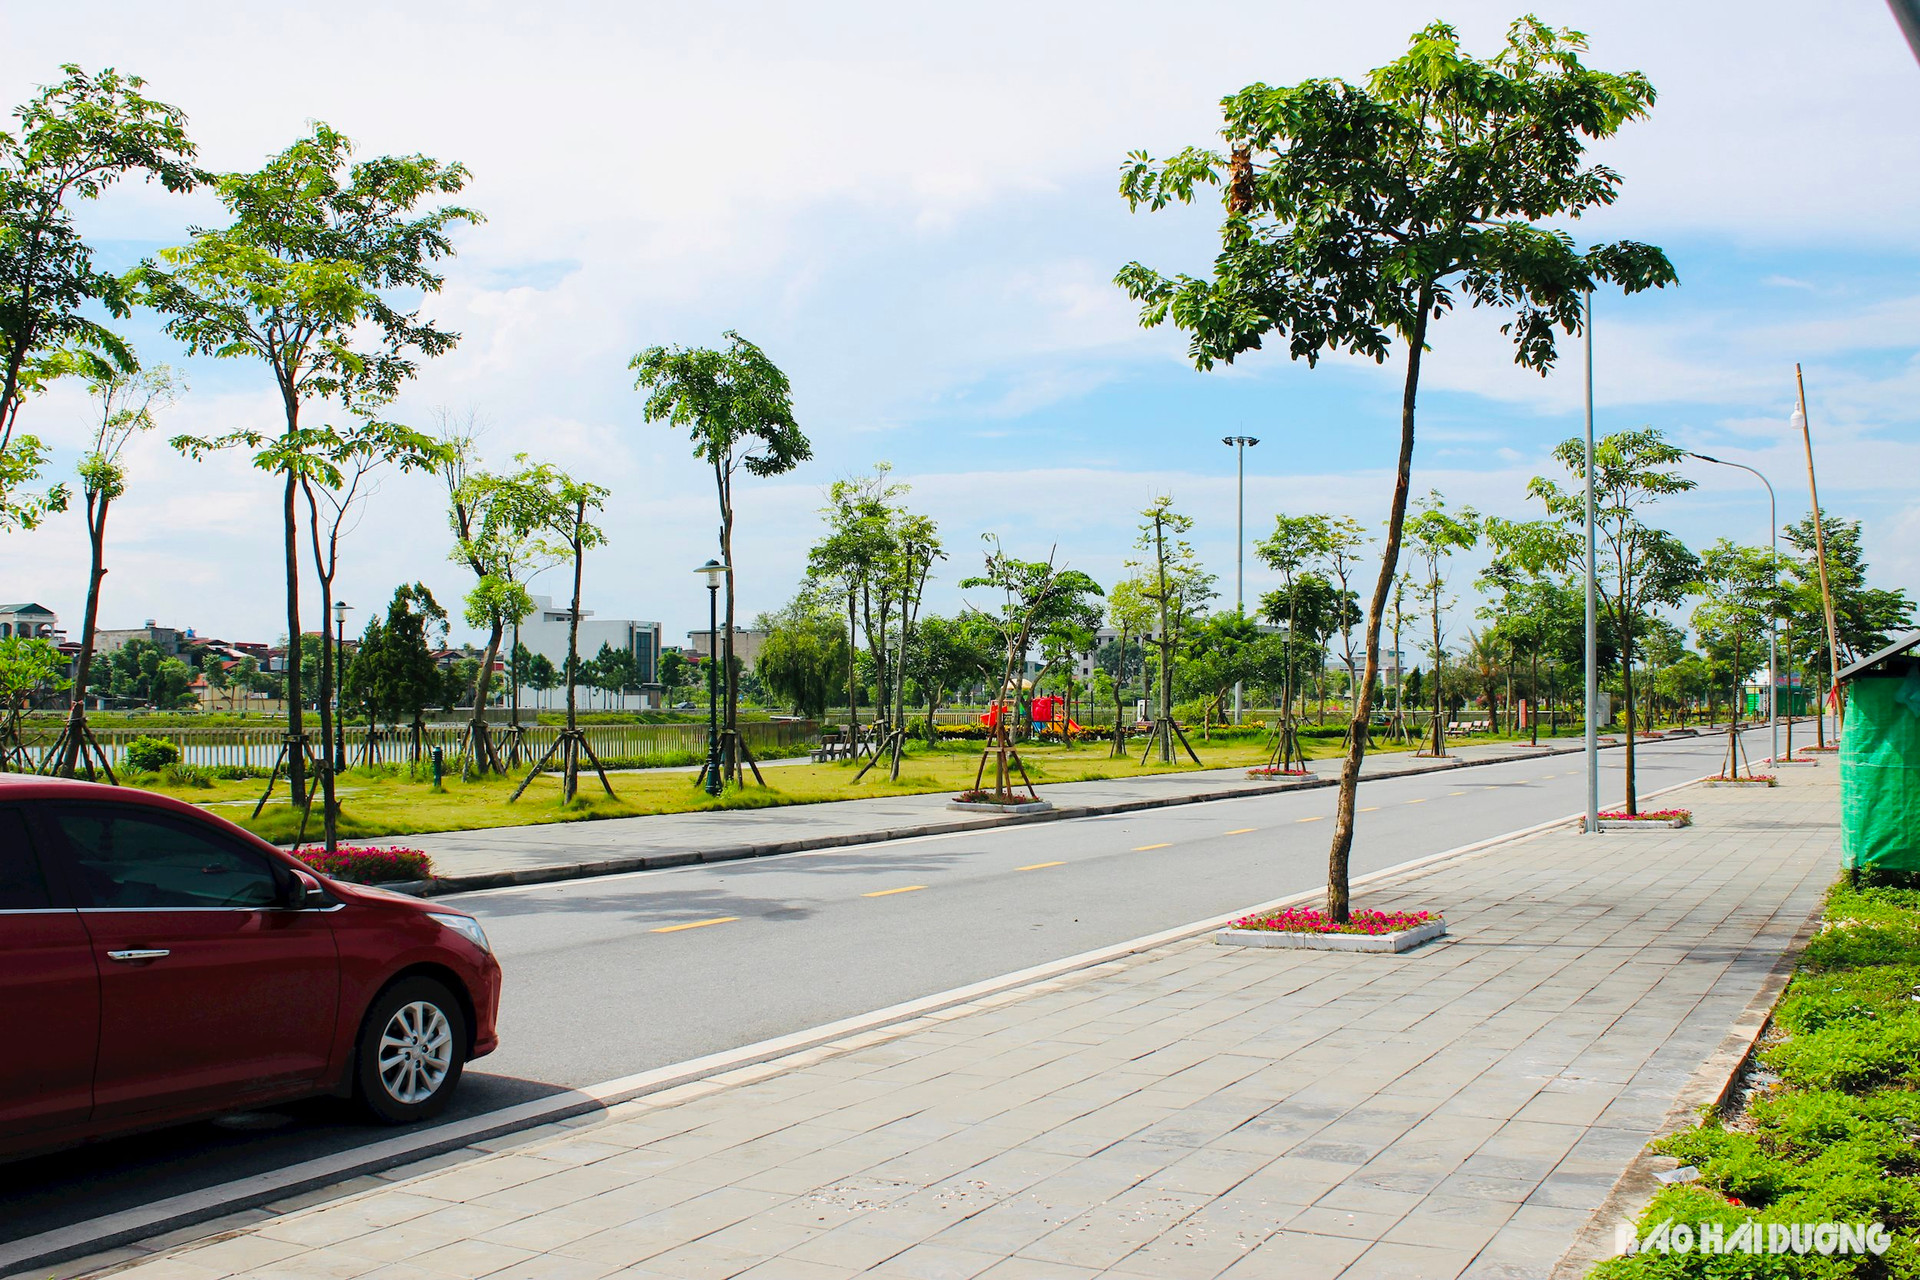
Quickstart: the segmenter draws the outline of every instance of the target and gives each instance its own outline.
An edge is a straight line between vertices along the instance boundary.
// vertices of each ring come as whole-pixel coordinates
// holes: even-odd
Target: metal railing
[[[170,743],[178,750],[180,763],[202,768],[230,767],[266,770],[273,766],[286,740],[285,730],[279,727],[100,728],[93,734],[115,768],[123,767],[128,746],[137,738],[153,738]],[[345,733],[348,766],[407,764],[440,748],[448,760],[459,757],[466,728],[464,724],[431,724],[416,732],[411,726],[348,726]],[[707,726],[696,724],[628,725],[585,724],[581,727],[595,753],[608,762],[642,761],[662,757],[699,757],[706,751]],[[820,727],[810,721],[745,721],[738,726],[750,750],[769,753],[817,741]],[[60,729],[59,723],[23,725],[21,743],[34,767],[43,770]],[[560,726],[521,725],[520,757],[529,765],[543,755],[561,731]],[[317,724],[308,730],[308,740],[316,754],[322,747]],[[504,741],[503,726],[491,726],[496,741]]]

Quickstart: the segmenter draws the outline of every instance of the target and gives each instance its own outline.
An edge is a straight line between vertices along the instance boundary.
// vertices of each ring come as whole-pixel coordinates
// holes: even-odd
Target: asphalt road
[[[447,1119],[469,1116],[571,1086],[596,1083],[848,1017],[1322,885],[1337,791],[1322,788],[1072,821],[1021,826],[447,897],[483,921],[506,973],[499,1052],[474,1064]],[[12,1239],[391,1136],[392,1131],[359,1124],[345,1103],[316,1102],[0,1165],[0,1240]],[[1585,806],[1583,757],[1563,755],[1364,783],[1352,867],[1354,876],[1577,812]],[[1645,744],[1637,754],[1643,794],[1713,771],[1724,752],[1723,738]],[[1602,752],[1602,804],[1621,796],[1621,754]],[[1416,909],[1447,906],[1402,895],[1393,905]],[[1764,755],[1764,733],[1747,744]]]

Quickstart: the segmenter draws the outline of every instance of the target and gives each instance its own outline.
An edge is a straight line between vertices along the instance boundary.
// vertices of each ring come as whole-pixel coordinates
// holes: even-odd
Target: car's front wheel
[[[374,1002],[362,1024],[356,1056],[356,1094],[369,1112],[385,1124],[406,1124],[433,1116],[444,1108],[457,1086],[465,1062],[468,1039],[464,1010],[444,985],[430,978],[407,978],[390,987]]]

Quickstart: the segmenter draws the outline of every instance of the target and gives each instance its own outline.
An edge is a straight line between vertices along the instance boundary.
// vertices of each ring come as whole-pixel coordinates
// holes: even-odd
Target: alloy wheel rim
[[[418,1104],[433,1096],[445,1082],[451,1070],[453,1045],[450,1023],[442,1010],[428,1001],[414,1001],[397,1009],[382,1032],[378,1053],[378,1072],[383,1088],[395,1101],[407,1105]]]

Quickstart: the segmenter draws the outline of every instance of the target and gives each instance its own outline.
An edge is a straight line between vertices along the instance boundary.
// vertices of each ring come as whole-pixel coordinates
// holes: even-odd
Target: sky
[[[1233,602],[1237,539],[1233,434],[1261,439],[1246,455],[1246,542],[1265,536],[1276,512],[1327,510],[1382,528],[1397,437],[1401,366],[1330,357],[1313,369],[1269,351],[1202,375],[1172,328],[1146,330],[1112,278],[1125,262],[1204,272],[1217,242],[1218,206],[1131,214],[1116,192],[1121,159],[1215,140],[1219,98],[1250,83],[1365,75],[1438,17],[1489,56],[1519,8],[1487,3],[985,3],[942,8],[881,3],[233,5],[190,21],[170,6],[73,0],[0,13],[0,104],[18,104],[68,62],[144,75],[151,95],[183,107],[206,168],[251,170],[321,119],[355,139],[361,156],[420,152],[473,170],[463,201],[483,211],[424,311],[462,339],[407,388],[388,416],[428,429],[445,413],[482,422],[485,460],[502,468],[523,452],[608,486],[607,545],[587,559],[584,603],[599,616],[662,621],[670,644],[706,621],[699,565],[716,552],[716,499],[683,433],[643,419],[627,360],[652,344],[717,346],[730,328],[757,342],[788,374],[814,459],[785,477],[739,481],[735,556],[743,620],[792,597],[829,483],[887,462],[945,538],[928,608],[952,611],[990,533],[1023,558],[1057,558],[1110,584],[1125,573],[1141,508],[1163,493],[1196,520],[1192,541]],[[1823,510],[1862,521],[1875,580],[1920,593],[1920,72],[1882,0],[1805,3],[1537,3],[1539,17],[1589,34],[1593,67],[1645,71],[1660,93],[1653,115],[1595,150],[1626,179],[1619,203],[1573,228],[1584,241],[1631,238],[1662,245],[1679,268],[1678,288],[1594,301],[1596,430],[1659,426],[1686,447],[1754,465],[1775,483],[1783,522],[1807,510],[1807,463],[1790,423],[1796,362],[1804,366]],[[279,425],[279,398],[259,363],[185,358],[150,315],[124,325],[146,362],[175,365],[191,388],[129,452],[129,489],[112,514],[101,625],[158,622],[228,639],[271,641],[284,634],[276,484],[237,455],[188,462],[164,438]],[[1414,487],[1493,515],[1533,517],[1526,480],[1559,472],[1550,449],[1582,428],[1582,363],[1576,342],[1546,379],[1514,367],[1493,313],[1458,313],[1435,326],[1423,375]],[[425,581],[453,614],[470,582],[450,559],[444,496],[430,477],[386,475],[344,546],[339,589],[356,632],[401,582]],[[127,267],[222,217],[215,200],[131,182],[82,212],[103,263]],[[0,539],[0,598],[46,603],[76,632],[85,583],[86,530],[76,512]],[[1766,539],[1766,498],[1748,474],[1698,464],[1699,488],[1657,508],[1658,520],[1694,544]],[[84,393],[67,387],[28,404],[20,424],[53,444],[55,472],[69,474],[89,425]],[[1247,600],[1275,583],[1248,551]],[[1465,625],[1475,558],[1455,567]],[[550,571],[533,590],[564,595],[564,573]]]

